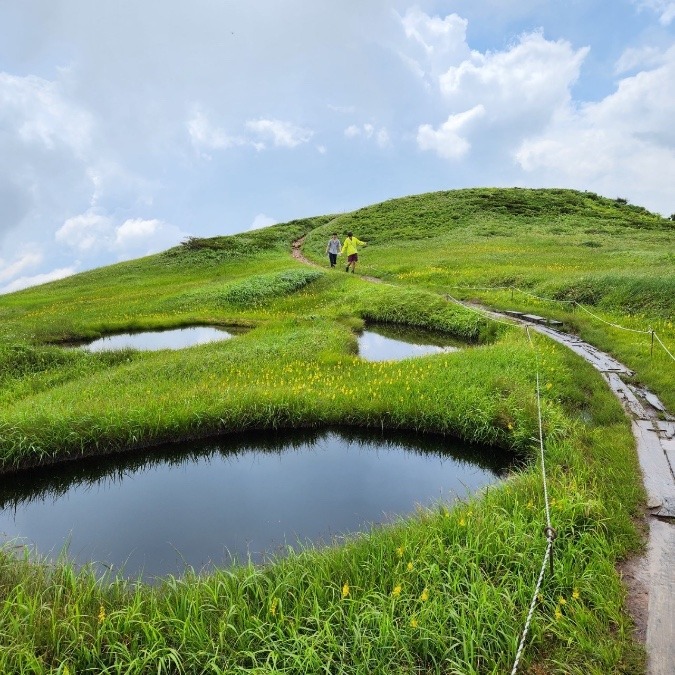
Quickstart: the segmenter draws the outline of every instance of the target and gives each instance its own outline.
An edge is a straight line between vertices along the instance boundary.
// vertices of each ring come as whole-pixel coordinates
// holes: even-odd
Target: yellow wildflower
[[[551,389],[553,385],[550,382],[546,384],[546,389],[549,390]]]
[[[563,596],[560,596],[559,600],[559,604],[561,605],[565,605],[567,601],[566,600]]]
[[[420,597],[420,598],[423,602],[427,601],[429,597],[429,593],[427,588],[425,588],[422,593]]]
[[[461,517],[459,521],[459,525],[462,527],[464,527],[466,525],[466,521],[465,521],[464,517]]]
[[[396,553],[399,558],[401,558],[403,555],[404,551],[404,547],[402,546],[401,546],[396,549]]]
[[[273,598],[272,603],[270,608],[270,612],[274,617],[276,614],[278,603],[278,598],[274,597],[276,598]]]
[[[562,618],[562,613],[559,608],[556,608],[555,613],[554,615],[556,620],[558,620]]]
[[[576,600],[577,599],[579,599],[580,595],[578,588],[574,588],[572,595],[572,598]]]
[[[344,584],[342,588],[342,597],[343,599],[347,597],[348,596],[350,592],[350,588],[348,583],[344,583]]]
[[[413,617],[410,622],[410,626],[413,628],[417,628],[418,626],[418,621],[417,619]]]
[[[393,590],[392,592],[392,596],[397,597],[401,594],[402,589],[401,585],[396,585]]]
[[[513,424],[509,422],[507,426],[509,430],[512,430],[513,428]]]
[[[101,624],[105,621],[106,615],[105,609],[103,605],[102,606],[101,604],[100,609],[98,616],[98,620],[99,624]]]
[[[413,569],[413,564],[412,562],[408,562],[407,565],[407,571],[412,571]]]

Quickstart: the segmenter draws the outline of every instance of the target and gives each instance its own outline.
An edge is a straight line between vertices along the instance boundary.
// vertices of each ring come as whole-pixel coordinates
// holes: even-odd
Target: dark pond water
[[[417,506],[460,497],[499,479],[511,459],[488,449],[461,446],[448,438],[411,434],[329,430],[248,435],[245,440],[230,439],[124,455],[0,478],[0,540],[11,539],[13,545],[26,544],[38,553],[55,557],[64,549],[77,564],[95,560],[99,571],[110,565],[131,577],[182,573],[187,564],[196,569],[250,559],[259,562],[298,543],[326,544],[341,536],[412,513]]]
[[[180,349],[206,343],[223,340],[233,337],[237,329],[228,329],[228,331],[212,327],[189,327],[179,329],[118,334],[107,336],[81,346],[81,348],[94,352],[130,348],[149,351],[165,349]]]
[[[394,325],[368,325],[368,329],[363,331],[359,338],[359,355],[364,359],[371,361],[396,360],[449,351],[456,351],[467,346],[467,345],[437,332],[429,331],[425,329]]]

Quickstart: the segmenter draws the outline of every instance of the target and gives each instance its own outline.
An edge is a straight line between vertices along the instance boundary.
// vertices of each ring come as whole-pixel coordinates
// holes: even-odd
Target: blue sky
[[[190,236],[229,234],[301,217],[346,211],[395,197],[443,189],[479,186],[568,187],[623,198],[669,217],[675,206],[675,0],[477,0],[400,2],[379,0],[190,0],[0,0],[0,292],[8,292],[102,265],[163,250]]]

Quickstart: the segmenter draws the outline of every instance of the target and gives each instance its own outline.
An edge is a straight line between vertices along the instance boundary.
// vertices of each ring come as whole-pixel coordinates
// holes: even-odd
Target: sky
[[[675,212],[675,0],[392,0],[0,0],[0,293],[6,293],[104,265],[165,250],[188,238],[233,234],[299,218],[344,212],[404,195],[469,187],[557,187],[591,191],[610,198],[620,197],[667,217]]]

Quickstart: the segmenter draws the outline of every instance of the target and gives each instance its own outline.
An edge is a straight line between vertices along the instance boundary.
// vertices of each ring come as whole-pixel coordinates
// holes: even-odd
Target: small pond
[[[437,332],[413,327],[398,325],[369,324],[359,337],[359,354],[363,359],[371,361],[397,360],[425,355],[458,350],[467,347],[466,344]]]
[[[77,564],[93,560],[100,573],[111,566],[129,577],[180,574],[188,565],[198,570],[249,558],[258,563],[299,543],[326,544],[346,534],[366,530],[372,524],[385,523],[414,512],[417,506],[461,497],[497,480],[508,468],[509,458],[489,449],[463,446],[448,438],[418,434],[328,430],[247,434],[245,440],[223,439],[85,461],[0,478],[0,541],[9,540],[18,548],[24,544],[39,554],[55,557],[64,549]]]
[[[240,330],[230,328],[226,331],[218,328],[201,326],[168,330],[131,333],[124,333],[106,336],[88,343],[80,345],[83,349],[94,352],[125,349],[130,348],[138,350],[149,351],[168,349],[180,349],[188,347],[231,338],[235,333],[240,333]]]

